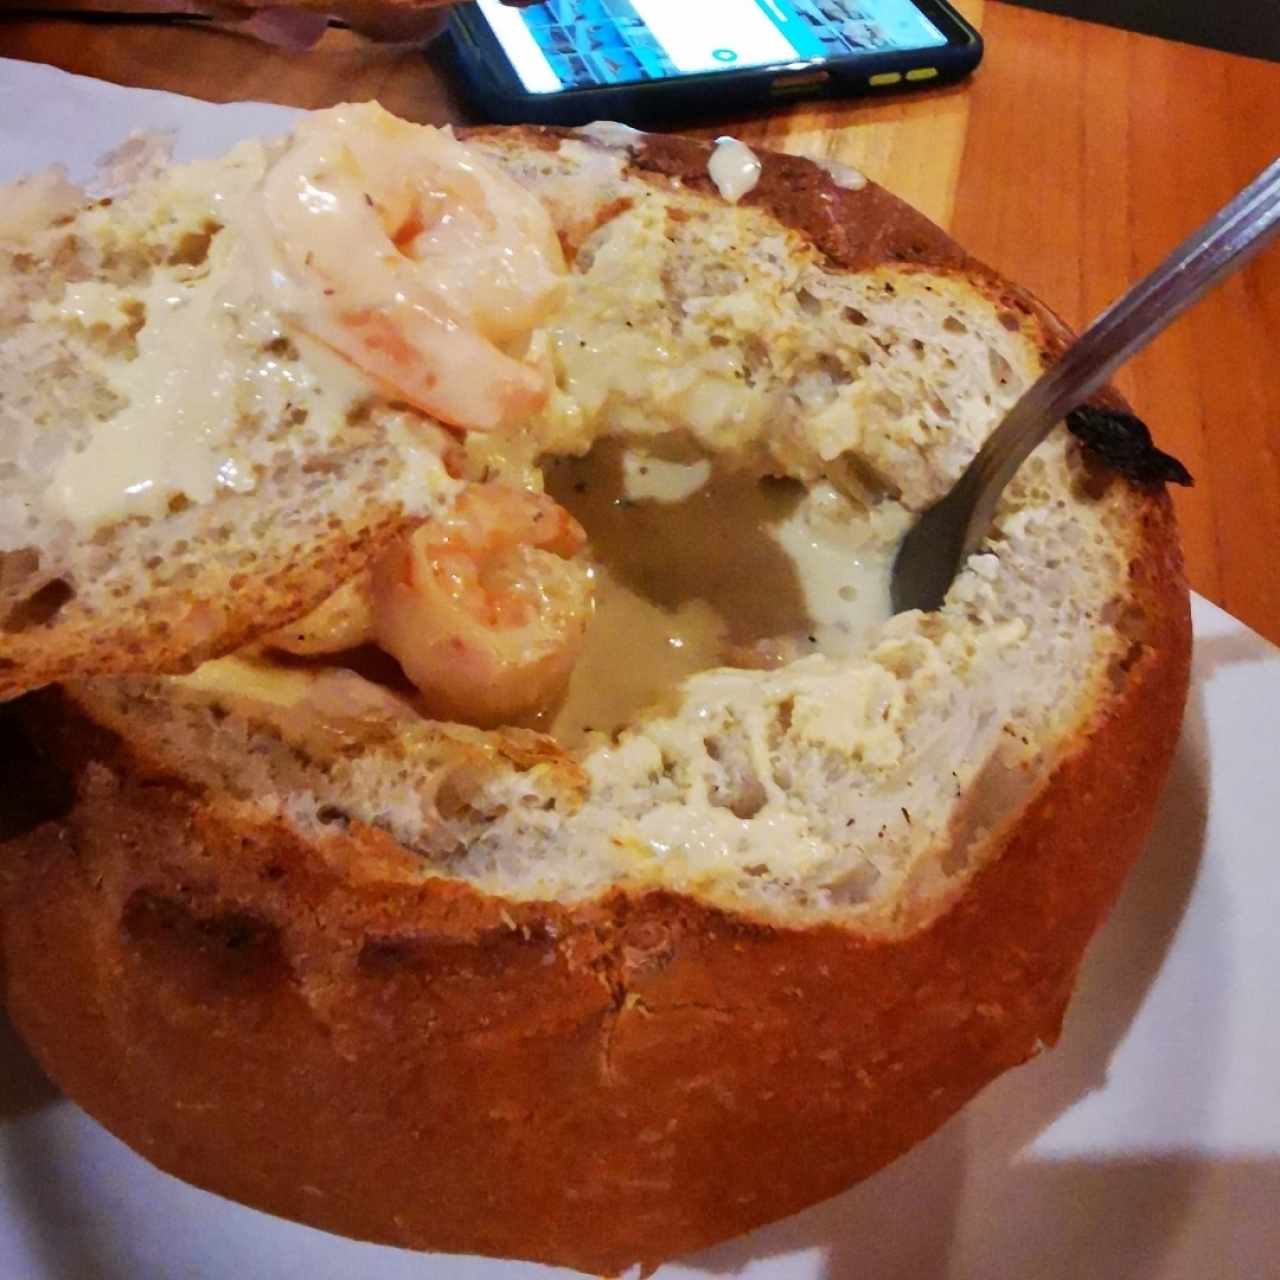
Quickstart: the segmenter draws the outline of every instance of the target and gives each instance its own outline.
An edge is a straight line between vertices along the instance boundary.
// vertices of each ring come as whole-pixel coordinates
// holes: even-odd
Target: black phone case
[[[606,118],[632,124],[652,124],[720,117],[773,107],[790,101],[861,96],[930,88],[963,78],[977,66],[983,54],[982,37],[949,7],[938,0],[928,0],[919,6],[928,17],[945,19],[949,35],[959,35],[963,41],[936,48],[872,52],[803,67],[775,65],[626,85],[573,89],[551,94],[530,93],[519,84],[504,51],[479,13],[463,5],[452,14],[449,31],[463,75],[465,90],[482,116],[499,123],[581,124]],[[931,68],[936,74],[923,78],[914,77]]]

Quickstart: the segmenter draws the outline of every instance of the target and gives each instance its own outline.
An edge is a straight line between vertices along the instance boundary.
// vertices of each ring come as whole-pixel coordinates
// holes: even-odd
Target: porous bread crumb
[[[895,267],[856,273],[834,270],[809,243],[759,208],[735,207],[625,176],[625,158],[569,140],[557,152],[509,153],[497,139],[477,143],[539,193],[572,235],[580,226],[588,182],[594,207],[616,210],[602,225],[578,232],[569,297],[550,328],[559,388],[539,427],[546,450],[580,452],[600,433],[654,436],[673,430],[690,433],[707,451],[808,482],[852,458],[915,510],[931,504],[972,457],[994,418],[1009,407],[1037,373],[1037,355],[1026,339],[995,321],[994,308],[965,278]]]
[[[234,235],[226,229],[268,162],[264,145],[250,141],[220,160],[177,166],[107,197],[89,198],[54,173],[10,187],[0,239],[0,607],[6,658],[17,677],[0,672],[0,697],[67,672],[124,666],[181,667],[184,649],[196,658],[238,642],[275,616],[281,623],[320,600],[362,545],[374,545],[450,498],[457,488],[440,460],[447,443],[437,425],[380,394],[336,357],[287,326],[243,280]]]
[[[944,278],[913,277],[889,271],[834,278],[816,263],[806,263],[797,236],[761,226],[759,210],[739,210],[733,218],[716,219],[710,210],[666,228],[662,209],[624,214],[586,245],[591,255],[556,334],[563,392],[552,410],[576,424],[580,414],[607,430],[644,435],[686,429],[710,452],[757,456],[756,466],[812,482],[838,461],[856,459],[865,474],[918,510],[944,493],[948,476],[968,463],[992,414],[1011,404],[1028,380],[1027,354],[1006,331],[984,332],[985,317],[970,315],[979,299]],[[936,332],[936,309],[947,306],[965,330]],[[660,237],[671,240],[673,252],[659,266],[645,249]],[[995,384],[986,372],[994,361],[1009,371]]]

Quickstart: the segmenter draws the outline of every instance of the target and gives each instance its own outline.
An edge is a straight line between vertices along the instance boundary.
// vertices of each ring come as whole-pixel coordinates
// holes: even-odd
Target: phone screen
[[[567,89],[653,82],[687,75],[787,63],[810,64],[862,53],[940,47],[948,38],[909,0],[546,0],[518,9],[494,0],[477,0],[478,6],[526,90],[532,93],[554,93]]]

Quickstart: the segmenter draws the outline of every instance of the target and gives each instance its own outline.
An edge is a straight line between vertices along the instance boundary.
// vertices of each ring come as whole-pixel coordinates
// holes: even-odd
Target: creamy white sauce
[[[819,165],[827,172],[837,186],[851,190],[859,190],[867,185],[867,178],[855,168],[839,161],[827,159],[818,161]]]
[[[690,462],[668,459],[637,449],[626,449],[622,455],[622,476],[624,495],[633,502],[645,500],[666,503],[682,502],[690,498],[709,481],[713,470],[710,460],[705,458]]]
[[[158,272],[147,287],[128,296],[92,283],[70,287],[56,311],[61,321],[121,328],[130,319],[121,302],[142,310],[146,320],[136,336],[137,357],[100,361],[99,373],[124,404],[114,416],[96,426],[83,451],[66,455],[56,470],[48,499],[54,512],[83,526],[98,526],[129,516],[160,516],[177,494],[193,502],[207,502],[220,492],[249,492],[257,483],[255,466],[236,445],[237,428],[252,420],[273,421],[322,397],[333,421],[340,424],[347,405],[369,394],[369,383],[344,362],[304,338],[292,337],[295,348],[305,348],[305,360],[285,360],[271,345],[285,334],[270,312],[245,304],[233,255],[215,240],[208,275],[183,280],[171,272]]]
[[[722,137],[717,139],[707,164],[708,173],[723,198],[731,203],[736,203],[756,187],[762,171],[762,163],[750,148],[740,141],[731,137]]]
[[[255,485],[252,471],[227,437],[237,414],[237,394],[242,382],[263,387],[250,395],[253,402],[265,400],[282,381],[286,386],[296,381],[291,371],[269,356],[247,371],[233,356],[227,340],[235,325],[226,306],[212,288],[188,288],[161,281],[143,296],[148,320],[138,335],[138,357],[111,373],[109,382],[127,404],[105,429],[97,430],[85,452],[66,458],[59,470],[54,490],[66,513],[97,521],[108,516],[157,511],[176,492],[203,503],[220,490],[248,492]]]
[[[857,535],[865,531],[849,524],[848,504],[823,483],[812,490],[807,501],[772,529],[773,537],[791,559],[799,581],[819,652],[837,659],[853,656],[871,629],[892,615],[889,584],[897,542],[869,544]]]
[[[94,528],[124,518],[162,516],[175,496],[203,505],[224,492],[249,493],[283,448],[301,451],[341,430],[350,404],[395,389],[402,399],[452,422],[491,426],[520,411],[506,397],[538,401],[543,369],[506,355],[503,346],[517,347],[560,301],[565,263],[549,215],[536,196],[445,133],[397,121],[373,103],[312,114],[299,125],[286,151],[269,164],[264,148],[237,151],[226,164],[182,167],[142,195],[152,199],[139,222],[117,226],[181,247],[185,233],[214,232],[206,261],[160,261],[145,285],[74,287],[50,318],[73,331],[103,325],[120,338],[111,357],[85,355],[122,407],[94,427],[84,448],[60,461],[47,497],[52,513]],[[357,341],[350,334],[360,311],[377,315],[384,330]],[[470,375],[441,379],[434,370],[451,359],[465,365]],[[295,447],[286,429],[305,420],[311,441]],[[407,241],[389,239],[392,224]]]
[[[616,121],[600,120],[579,127],[575,132],[603,146],[610,148],[629,150],[639,145],[646,135],[641,131]]]
[[[163,516],[174,496],[205,503],[221,492],[242,493],[254,489],[262,460],[236,441],[241,427],[287,421],[295,411],[306,412],[309,433],[324,439],[343,426],[347,407],[371,394],[370,382],[329,350],[300,335],[288,333],[276,313],[259,299],[255,279],[236,236],[213,233],[205,262],[159,262],[145,283],[134,286],[92,280],[69,285],[61,299],[37,312],[42,321],[65,328],[71,337],[88,332],[116,335],[118,351],[109,356],[87,346],[80,355],[122,403],[115,415],[95,424],[83,448],[61,459],[45,499],[51,513],[86,527],[100,527],[122,518]],[[212,233],[235,215],[265,162],[260,146],[236,151],[210,183],[207,165],[174,171],[172,183],[157,196],[174,225],[170,238],[176,247],[185,237]],[[143,229],[155,214],[126,205],[87,214],[84,235],[112,237]],[[126,332],[136,329],[133,354],[127,349]]]

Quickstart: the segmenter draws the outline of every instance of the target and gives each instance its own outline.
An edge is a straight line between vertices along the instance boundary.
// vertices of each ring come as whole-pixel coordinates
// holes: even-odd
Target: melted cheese
[[[316,679],[314,670],[306,667],[291,667],[262,655],[245,654],[207,661],[189,675],[177,678],[177,683],[197,691],[233,699],[285,708],[294,707],[305,700]]]
[[[374,743],[400,726],[417,722],[418,713],[410,702],[387,687],[353,670],[319,663],[298,663],[264,653],[249,652],[205,663],[189,676],[175,678],[174,683],[212,700],[252,722],[269,724],[285,741],[320,756],[338,747]]]

